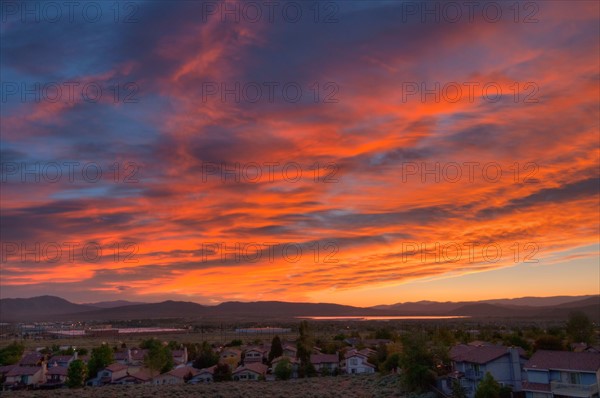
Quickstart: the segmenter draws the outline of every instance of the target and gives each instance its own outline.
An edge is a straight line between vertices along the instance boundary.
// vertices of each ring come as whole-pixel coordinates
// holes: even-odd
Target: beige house
[[[238,381],[259,380],[265,377],[268,367],[261,363],[255,362],[251,362],[253,363],[248,363],[243,366],[238,367],[232,374],[234,380]]]
[[[241,352],[239,349],[231,348],[224,348],[219,355],[219,363],[224,364],[228,364],[231,369],[235,369],[238,365],[241,360]]]
[[[256,363],[254,362],[262,363],[264,358],[266,358],[267,352],[263,347],[248,347],[244,352],[244,363]]]
[[[190,366],[182,366],[184,367],[177,368],[166,373],[157,376],[153,378],[153,383],[157,385],[166,384],[183,384],[187,382],[188,378],[191,379],[199,373],[199,370]]]
[[[41,384],[46,382],[46,366],[44,365],[42,366],[16,366],[11,369],[6,375],[6,380],[4,384],[6,386],[22,385],[31,386],[37,386]]]

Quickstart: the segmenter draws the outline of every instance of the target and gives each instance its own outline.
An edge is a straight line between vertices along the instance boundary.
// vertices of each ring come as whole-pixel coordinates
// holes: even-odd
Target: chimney
[[[520,355],[518,347],[510,347],[508,350],[509,354],[510,362],[512,383],[514,387],[514,391],[521,391],[522,387],[522,371],[521,366]]]

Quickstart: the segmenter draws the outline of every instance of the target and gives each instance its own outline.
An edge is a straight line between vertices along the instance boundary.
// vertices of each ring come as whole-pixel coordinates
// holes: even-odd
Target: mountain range
[[[425,301],[363,307],[324,303],[299,303],[275,301],[243,302],[225,302],[211,307],[191,302],[177,301],[167,301],[156,303],[145,303],[122,301],[77,304],[55,296],[41,296],[29,298],[10,298],[0,299],[0,322],[60,321],[72,320],[76,321],[175,318],[238,319],[289,319],[302,316],[336,316],[340,317],[359,316],[465,316],[477,318],[523,318],[566,319],[571,311],[582,311],[596,321],[600,321],[600,295],[598,296],[576,296],[532,297],[464,302],[445,302]]]

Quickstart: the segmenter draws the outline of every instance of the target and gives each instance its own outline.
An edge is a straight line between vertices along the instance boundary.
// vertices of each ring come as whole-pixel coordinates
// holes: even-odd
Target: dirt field
[[[398,376],[394,375],[384,376],[375,375],[363,376],[354,376],[326,377],[286,381],[266,382],[231,382],[196,385],[150,386],[145,385],[133,386],[112,386],[74,390],[68,390],[1,392],[2,397],[13,398],[44,398],[48,397],[55,398],[69,397],[84,398],[130,398],[197,397],[242,398],[338,398],[359,398],[376,397],[381,398],[402,397]]]

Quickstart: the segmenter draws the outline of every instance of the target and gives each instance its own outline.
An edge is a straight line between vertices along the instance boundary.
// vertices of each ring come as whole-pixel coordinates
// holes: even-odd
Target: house
[[[24,386],[33,386],[35,387],[46,382],[46,365],[41,366],[14,366],[11,370],[6,373],[6,379],[3,385],[9,387]]]
[[[296,346],[292,344],[287,343],[283,345],[283,356],[294,358],[297,356],[297,350]]]
[[[339,367],[339,358],[337,354],[313,354],[310,356],[310,360],[316,371],[322,373],[328,373],[330,374],[336,371]]]
[[[112,363],[112,364],[101,370],[95,378],[88,381],[88,385],[95,386],[100,386],[113,383],[117,380],[125,377],[128,373],[128,366],[118,363]]]
[[[389,339],[367,339],[363,341],[363,344],[368,347],[375,348],[382,345],[387,345],[393,342]]]
[[[244,363],[253,363],[255,362],[262,363],[265,358],[266,360],[267,354],[267,350],[266,350],[262,347],[248,347],[244,352]]]
[[[161,384],[183,384],[198,374],[199,370],[190,366],[184,366],[175,369],[163,374],[157,376],[153,378],[153,383],[158,385]]]
[[[58,387],[63,386],[67,379],[68,369],[69,368],[62,366],[55,365],[57,366],[52,366],[47,369],[46,376],[46,386],[51,386]]]
[[[136,372],[130,373],[129,372],[124,376],[113,381],[112,384],[129,385],[148,384],[152,383],[152,376],[150,370],[146,369],[140,369]]]
[[[178,365],[187,364],[188,360],[188,354],[187,347],[185,347],[181,350],[176,350],[172,351],[172,354],[174,362],[176,366]]]
[[[368,358],[371,354],[372,350],[368,349],[361,350],[351,349],[345,354],[343,362],[343,366],[345,373],[350,374],[370,374],[375,372],[375,366],[368,362]]]
[[[241,360],[241,351],[236,348],[224,348],[219,355],[219,364],[225,364],[229,365],[232,369],[236,368]]]
[[[234,380],[239,381],[256,380],[260,380],[265,377],[268,367],[262,363],[256,362],[251,362],[239,367],[233,371],[232,375]]]
[[[21,359],[18,363],[19,366],[25,366],[40,367],[45,362],[45,358],[44,355],[38,352],[28,352],[23,355]]]
[[[76,352],[72,355],[56,355],[50,358],[48,362],[48,367],[57,366],[68,368],[71,362],[77,359],[77,352]]]
[[[528,398],[577,397],[599,397],[600,369],[600,353],[588,352],[574,352],[541,350],[536,352],[524,366],[526,381],[523,382],[523,390]]]
[[[114,353],[113,357],[115,362],[125,365],[132,364],[131,351],[132,350],[128,349],[127,350]]]
[[[15,367],[19,365],[6,365],[4,366],[0,366],[0,382],[2,382],[5,380],[6,376],[7,373]]]
[[[142,366],[145,358],[148,353],[148,349],[139,349],[135,348],[130,350],[130,353],[129,364],[133,366]]]
[[[214,371],[216,367],[216,365],[210,367],[206,368],[200,369],[197,374],[192,377],[193,378],[188,381],[188,384],[195,384],[211,382],[213,381]]]
[[[451,392],[453,382],[458,381],[464,389],[466,394],[469,398],[473,397],[479,383],[487,372],[491,374],[497,382],[504,386],[511,387],[514,392],[521,391],[522,371],[522,367],[526,360],[523,348],[506,347],[501,345],[490,345],[486,343],[481,345],[465,345],[461,344],[453,347],[450,351],[450,357],[452,364],[452,372],[443,387],[445,392]]]

